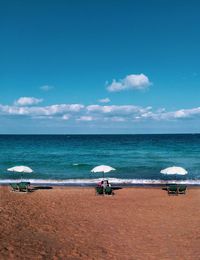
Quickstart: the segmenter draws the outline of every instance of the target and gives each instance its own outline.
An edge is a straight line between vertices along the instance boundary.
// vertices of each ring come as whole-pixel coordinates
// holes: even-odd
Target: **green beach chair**
[[[19,191],[19,188],[17,183],[11,183],[9,184],[12,189],[12,191],[15,191],[13,192],[18,191]]]
[[[178,185],[174,184],[169,185],[167,187],[168,195],[169,195],[173,194],[178,195]]]
[[[187,185],[180,185],[178,189],[178,193],[181,194],[186,194]]]
[[[96,187],[96,195],[103,195],[104,194],[103,189],[103,187]]]
[[[29,190],[29,188],[30,182],[20,182],[18,185],[20,193],[21,192],[28,192]]]
[[[113,195],[113,193],[112,188],[108,186],[108,187],[105,188],[105,194],[108,195]]]

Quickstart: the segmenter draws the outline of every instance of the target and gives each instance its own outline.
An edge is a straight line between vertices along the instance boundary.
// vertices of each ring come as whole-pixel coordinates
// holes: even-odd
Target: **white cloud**
[[[110,105],[110,106],[91,105],[86,107],[86,108],[88,111],[89,112],[99,113],[110,114],[128,114],[143,113],[151,109],[151,107],[142,108],[142,107],[131,105]]]
[[[109,98],[105,98],[103,99],[99,99],[99,102],[102,103],[109,103],[111,100]]]
[[[135,117],[140,116],[140,118],[142,114],[147,113],[153,108],[149,107],[143,107],[131,105],[117,105],[107,106],[95,105],[91,105],[86,107],[87,113],[90,115],[95,116],[96,120],[99,121],[103,121],[122,122],[128,121],[132,122],[135,118]]]
[[[167,112],[166,109],[163,108],[158,110],[155,112],[149,111],[140,115],[139,118],[141,119],[145,119],[162,120],[176,120],[189,118],[193,118],[197,116],[200,116],[200,107],[196,107],[198,108],[184,109],[182,109],[174,111]]]
[[[15,101],[15,105],[22,106],[26,106],[35,105],[42,102],[43,100],[44,99],[40,99],[32,97],[20,97],[19,99]]]
[[[172,112],[168,112],[164,113],[164,119],[169,119],[173,118],[178,119],[189,118],[193,117],[198,116],[200,115],[200,107],[196,107],[198,108],[187,109],[183,109]]]
[[[65,120],[69,120],[70,119],[70,115],[69,115],[66,114],[62,116],[62,119]]]
[[[46,92],[51,90],[55,87],[48,85],[44,85],[39,88],[43,91],[47,91]]]
[[[142,74],[135,74],[127,75],[125,78],[118,81],[117,81],[114,79],[111,84],[107,86],[107,90],[111,92],[119,92],[119,91],[131,89],[140,90],[148,88],[152,83],[149,80],[147,76],[141,73]]]
[[[37,116],[62,116],[69,112],[73,113],[77,113],[81,111],[84,107],[84,105],[78,104],[58,104],[60,105],[43,106],[45,107],[39,106],[30,106],[32,107],[26,106],[22,107],[16,106],[0,105],[0,112],[1,114],[10,115],[18,115]]]
[[[94,120],[93,117],[89,116],[81,116],[81,117],[76,120],[79,121],[93,121]]]

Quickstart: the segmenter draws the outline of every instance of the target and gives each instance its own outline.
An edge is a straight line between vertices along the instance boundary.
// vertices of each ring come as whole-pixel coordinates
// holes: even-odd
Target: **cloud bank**
[[[134,90],[142,90],[147,88],[152,84],[147,76],[141,73],[142,74],[135,74],[127,75],[125,78],[118,81],[114,79],[111,84],[107,86],[107,90],[111,92],[117,92],[125,90],[133,89]]]
[[[103,105],[95,104],[91,105],[77,104],[56,104],[45,106],[37,105],[43,100],[31,97],[21,97],[12,105],[4,105],[0,104],[0,117],[4,116],[9,117],[26,117],[34,119],[42,120],[46,119],[51,120],[58,119],[62,120],[67,121],[71,120],[75,122],[93,122],[91,121],[100,122],[110,122],[122,124],[124,122],[135,122],[133,123],[148,121],[146,122],[159,121],[174,121],[190,119],[195,118],[200,118],[200,107],[198,107],[187,109],[181,109],[173,111],[167,111],[164,107],[156,110],[149,106],[145,107],[133,105]]]

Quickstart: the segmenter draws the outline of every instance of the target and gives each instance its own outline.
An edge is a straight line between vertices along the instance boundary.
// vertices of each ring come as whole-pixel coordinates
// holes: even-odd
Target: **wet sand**
[[[190,188],[186,195],[168,196],[166,191],[159,188],[127,188],[116,190],[114,196],[96,196],[93,188],[54,188],[50,190],[39,190],[26,194],[11,192],[9,187],[0,186],[0,259],[4,260],[17,259],[65,259],[69,260],[82,259],[117,259],[122,260],[131,259],[200,259],[200,188]]]

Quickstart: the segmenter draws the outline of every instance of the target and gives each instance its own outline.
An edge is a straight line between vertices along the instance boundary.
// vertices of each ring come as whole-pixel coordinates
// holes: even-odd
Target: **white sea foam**
[[[16,183],[17,182],[24,181],[28,181],[32,184],[38,184],[59,185],[81,185],[94,185],[103,179],[101,178],[96,178],[94,179],[69,179],[61,180],[47,179],[49,180],[43,179],[26,179],[20,180],[22,179],[18,179],[12,180],[14,179],[8,179],[0,180],[0,184]],[[155,180],[147,179],[127,179],[111,178],[107,178],[111,184],[118,185],[155,185],[173,183],[178,184],[199,185],[200,185],[200,179],[198,180],[194,180],[190,179],[186,180],[159,180],[153,179]]]

